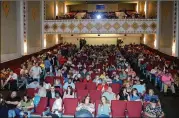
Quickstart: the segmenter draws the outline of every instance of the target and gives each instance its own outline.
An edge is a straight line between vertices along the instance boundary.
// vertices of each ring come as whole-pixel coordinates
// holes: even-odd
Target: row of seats
[[[143,110],[143,106],[144,106],[149,103],[146,103],[143,105],[142,104],[140,101],[124,101],[116,100],[112,100],[111,103],[111,116],[114,117],[125,117],[127,116],[132,118],[133,117],[141,117],[142,115]],[[66,98],[63,100],[62,107],[63,105],[63,110],[62,112],[64,116],[74,116],[76,111],[76,107],[78,106],[78,99],[76,98]],[[47,98],[45,97],[43,98],[41,98],[41,99],[38,106],[37,106],[36,111],[35,113],[31,113],[37,115],[42,115],[42,114],[46,109],[47,102]],[[94,114],[95,115],[99,114],[97,113],[98,105],[100,104],[100,100],[96,100],[95,103],[95,108],[96,110]],[[50,98],[50,109],[52,109],[53,104],[55,100],[53,97],[51,100]]]

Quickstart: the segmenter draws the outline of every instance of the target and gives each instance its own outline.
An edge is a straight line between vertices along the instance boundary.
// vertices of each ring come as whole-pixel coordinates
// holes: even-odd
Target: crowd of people
[[[63,114],[63,100],[67,98],[77,98],[78,96],[76,93],[76,84],[80,82],[83,83],[96,83],[96,89],[101,92],[101,101],[95,110],[95,101],[92,101],[89,95],[85,96],[81,101],[80,97],[79,103],[77,107],[75,116],[85,116],[87,117],[94,116],[94,112],[97,111],[96,117],[110,117],[111,109],[111,101],[115,100],[128,101],[139,101],[143,104],[148,103],[144,110],[144,115],[148,117],[160,117],[164,116],[161,106],[159,97],[155,94],[152,88],[147,89],[145,83],[137,74],[130,65],[135,61],[135,59],[137,63],[143,56],[143,59],[146,55],[140,56],[146,51],[141,51],[140,46],[134,45],[128,45],[123,48],[112,45],[92,46],[86,45],[82,47],[79,51],[75,45],[67,44],[62,44],[59,48],[45,53],[36,57],[33,57],[22,64],[20,69],[19,74],[10,69],[6,70],[4,68],[1,72],[1,88],[8,88],[5,86],[10,86],[10,89],[14,91],[7,97],[9,98],[4,98],[3,95],[0,95],[0,114],[7,112],[8,117],[13,117],[17,116],[22,117],[30,117],[33,112],[35,111],[39,104],[40,100],[44,97],[48,97],[48,103],[47,107],[49,107],[51,98],[56,98],[51,108],[45,109],[42,115],[43,116],[61,117]],[[17,94],[16,89],[21,89],[21,87],[38,89],[38,90],[34,97],[30,98],[28,94],[25,94],[21,99]],[[120,85],[120,89],[117,93],[113,91],[111,85],[116,84]],[[61,79],[55,79],[53,83],[49,83],[46,79],[48,77],[58,77]],[[19,86],[16,84],[19,79],[23,81]],[[62,93],[56,90],[58,88],[64,89]],[[165,82],[163,86],[166,86]],[[165,71],[167,70],[165,66]]]

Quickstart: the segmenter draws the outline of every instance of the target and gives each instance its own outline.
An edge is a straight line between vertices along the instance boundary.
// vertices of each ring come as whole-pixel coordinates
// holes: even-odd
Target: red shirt
[[[86,77],[83,81],[83,83],[92,83],[92,82],[91,78],[90,80],[87,80]]]
[[[102,90],[104,87],[104,91],[108,90],[108,85],[106,84],[104,85],[100,84],[97,86],[97,90],[103,91]]]

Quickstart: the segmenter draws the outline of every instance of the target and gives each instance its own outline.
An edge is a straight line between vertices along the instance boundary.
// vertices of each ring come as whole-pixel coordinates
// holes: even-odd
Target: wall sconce
[[[56,44],[58,44],[58,35],[57,33],[55,37],[56,39]]]
[[[97,35],[100,36],[100,34]]]
[[[56,17],[58,17],[58,2],[56,0],[56,8],[55,6],[56,10]]]
[[[27,55],[27,40],[24,40],[24,55]]]
[[[44,34],[44,48],[46,48],[46,34]]]
[[[173,40],[172,47],[172,56],[175,56],[176,54],[176,42],[177,41]]]

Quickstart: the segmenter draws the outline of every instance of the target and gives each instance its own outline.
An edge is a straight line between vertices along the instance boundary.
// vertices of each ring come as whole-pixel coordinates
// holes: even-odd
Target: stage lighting
[[[96,17],[97,19],[101,19],[101,15],[99,13]]]

